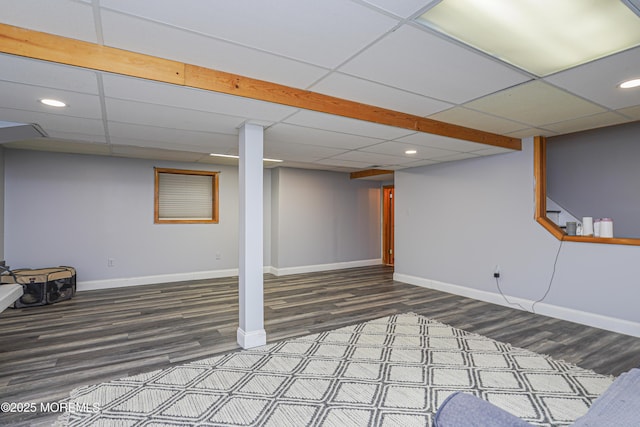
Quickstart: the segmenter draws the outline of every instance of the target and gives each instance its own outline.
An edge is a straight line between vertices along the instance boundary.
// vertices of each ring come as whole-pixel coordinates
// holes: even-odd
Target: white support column
[[[258,125],[246,123],[240,128],[239,139],[239,279],[239,327],[237,333],[238,344],[245,349],[260,346],[266,344],[266,333],[264,329],[263,262],[263,128]]]

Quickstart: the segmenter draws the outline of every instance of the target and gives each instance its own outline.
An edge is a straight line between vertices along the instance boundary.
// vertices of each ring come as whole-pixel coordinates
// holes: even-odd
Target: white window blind
[[[215,176],[207,175],[197,175],[173,173],[158,173],[158,219],[163,220],[213,220],[214,210],[213,202],[214,198],[214,182]]]

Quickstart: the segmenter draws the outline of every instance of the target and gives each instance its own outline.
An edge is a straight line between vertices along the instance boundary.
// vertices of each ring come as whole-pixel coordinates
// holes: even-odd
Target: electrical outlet
[[[499,278],[500,276],[500,266],[498,265],[495,266],[493,277],[495,278]]]
[[[108,258],[107,262],[107,266],[111,268],[111,267],[115,267],[115,259],[111,258]]]
[[[221,260],[221,254],[220,252],[216,252],[215,257],[216,260]]]

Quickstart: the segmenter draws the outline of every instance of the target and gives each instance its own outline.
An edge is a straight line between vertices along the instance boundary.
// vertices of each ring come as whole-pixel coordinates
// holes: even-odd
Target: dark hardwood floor
[[[23,309],[7,309],[0,316],[0,402],[60,402],[74,388],[161,368],[238,349],[236,338],[238,319],[237,278],[226,278],[81,292],[73,299],[53,305]],[[615,375],[640,365],[640,339],[441,292],[392,281],[393,267],[375,266],[370,267],[277,277],[265,275],[265,328],[270,342],[336,328],[396,313],[414,312],[456,327],[573,363],[603,374]],[[0,425],[50,425],[60,414],[39,412],[34,414],[0,414]]]

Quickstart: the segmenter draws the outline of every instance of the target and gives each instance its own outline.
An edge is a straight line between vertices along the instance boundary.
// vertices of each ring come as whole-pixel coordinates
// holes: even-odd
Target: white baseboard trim
[[[264,329],[252,331],[247,332],[240,328],[237,328],[237,342],[243,349],[247,349],[261,346],[266,345],[266,333]]]
[[[119,278],[89,281],[78,281],[77,286],[77,291],[83,291],[123,287],[152,284],[205,279],[219,278],[237,276],[238,274],[238,269],[227,269],[223,270],[217,270],[197,272],[180,273],[160,275],[134,277],[128,278]]]
[[[159,275],[109,279],[88,281],[78,281],[77,286],[77,291],[84,291],[124,287],[142,285],[163,283],[220,278],[238,276],[239,272],[237,268],[230,269],[181,273]],[[326,264],[312,265],[295,267],[279,268],[268,266],[263,266],[263,272],[269,274],[273,274],[277,276],[322,271],[377,265],[382,263],[382,259],[373,259],[369,260],[364,260]]]
[[[379,258],[375,259],[362,260],[343,262],[324,264],[308,265],[304,266],[288,267],[281,268],[271,267],[272,273],[277,276],[296,274],[309,273],[314,272],[352,268],[376,265],[380,265],[383,260]]]
[[[542,302],[535,305],[535,313],[611,331],[636,337],[640,337],[640,323],[559,306]],[[508,304],[502,296],[498,293],[484,291],[438,281],[400,273],[394,273],[393,279],[400,282],[441,291],[471,298],[508,307],[523,310],[517,304],[528,309],[533,305],[535,301],[509,296],[505,296],[513,305]]]

